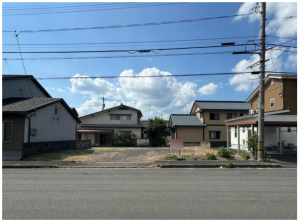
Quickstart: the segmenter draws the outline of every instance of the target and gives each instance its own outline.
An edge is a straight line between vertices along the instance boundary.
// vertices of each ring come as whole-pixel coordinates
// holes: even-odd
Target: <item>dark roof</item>
[[[170,119],[172,122],[174,126],[205,126],[197,116],[192,114],[171,114]]]
[[[34,99],[28,98],[18,98],[9,98],[3,100],[3,104],[8,104],[2,106],[2,111],[5,112],[27,112],[34,111],[36,106],[37,109],[45,106],[45,105],[49,105],[62,99],[57,98],[32,98]]]
[[[141,110],[139,110],[135,108],[128,106],[125,105],[121,103],[121,105],[107,109],[97,112],[82,116],[80,118],[91,116],[92,116],[96,114],[103,113],[101,112],[106,112],[111,110],[123,107],[130,109],[136,110],[141,116],[143,116]]]
[[[81,124],[77,127],[80,128],[140,128],[144,127],[143,125],[139,124]]]
[[[37,86],[47,97],[52,98],[51,96],[44,88],[34,77],[33,75],[9,75],[3,74],[2,76],[2,80],[9,80],[18,79],[22,80],[25,79],[29,79],[33,81]]]
[[[193,106],[193,108],[196,103],[201,109],[202,110],[247,110],[251,109],[251,103],[248,103],[244,101],[203,101],[205,100],[201,101],[197,100],[199,101],[195,101]]]
[[[38,110],[48,106],[57,102],[61,102],[64,106],[79,124],[81,122],[76,114],[68,105],[63,99],[59,98],[19,98],[11,97],[13,98],[2,99],[3,103],[2,110],[3,113],[27,113],[32,112],[36,109]]]

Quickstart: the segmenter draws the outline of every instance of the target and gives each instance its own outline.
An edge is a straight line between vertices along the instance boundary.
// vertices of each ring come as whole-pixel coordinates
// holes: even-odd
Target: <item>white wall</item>
[[[56,141],[76,140],[76,120],[72,116],[60,102],[56,103],[51,105],[37,111],[35,116],[31,117],[31,129],[37,129],[37,134],[34,136],[30,136],[30,142]],[[54,114],[55,105],[59,106],[58,107],[58,114]]]
[[[110,111],[98,113],[93,116],[83,117],[79,119],[82,121],[82,124],[137,124],[138,122],[138,114],[136,110],[129,109],[127,110],[120,110],[116,109]],[[127,120],[123,121],[119,120],[110,120],[110,114],[131,114],[131,120]]]
[[[288,132],[288,127],[280,127],[280,138],[279,135],[279,127],[275,127],[276,128],[275,132],[271,132],[271,128],[275,128],[273,127],[265,127],[264,132],[265,137],[264,146],[273,146],[273,145],[277,146],[279,142],[281,143],[284,139],[286,144],[289,143],[293,143],[296,147],[297,145],[297,127],[290,127],[292,132]],[[238,149],[238,140],[234,133],[235,129],[234,127],[229,127],[230,133],[231,148],[236,149]],[[246,126],[245,128],[245,132],[242,131],[242,127],[240,127],[240,149],[243,150],[247,150],[247,146],[243,146],[243,139],[247,142],[248,136],[252,136],[251,135],[247,133]],[[257,132],[257,127],[254,127],[254,132]],[[249,130],[252,127],[248,127]]]
[[[47,97],[36,85],[32,80],[28,80],[29,82],[32,93],[32,96],[31,96],[27,80],[3,80],[2,85],[2,99],[5,99],[11,97],[40,97],[44,98]]]

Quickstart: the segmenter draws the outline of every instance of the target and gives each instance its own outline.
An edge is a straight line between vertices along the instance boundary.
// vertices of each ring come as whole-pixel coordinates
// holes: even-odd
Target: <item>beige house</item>
[[[201,101],[199,100],[194,102],[190,114],[171,114],[169,122],[169,128],[172,129],[172,138],[182,138],[185,144],[188,145],[189,143],[201,145],[206,145],[210,147],[227,146],[227,138],[226,127],[224,122],[225,120],[241,116],[248,114],[250,108],[250,103],[242,101]],[[179,119],[180,116],[180,124],[176,123],[175,119]]]
[[[297,146],[297,75],[287,75],[269,74],[265,80],[265,101],[264,108],[265,112],[264,149],[270,152],[285,152],[284,148],[281,143],[286,144],[290,143]],[[259,109],[258,102],[259,93],[257,87],[247,99],[247,102],[251,103],[251,109],[246,116],[236,118],[224,121],[228,129],[228,143],[227,147],[239,150],[248,150],[247,144],[246,142],[250,136],[257,132],[258,118]]]
[[[131,133],[135,134],[138,139],[143,137],[143,131],[144,127],[141,123],[140,120],[142,116],[142,112],[139,110],[122,104],[119,106],[115,107],[98,112],[90,114],[80,117],[81,123],[77,128],[77,138],[80,140],[86,140],[90,139],[92,146],[112,146],[113,142],[114,134],[119,133],[119,134],[126,133]]]

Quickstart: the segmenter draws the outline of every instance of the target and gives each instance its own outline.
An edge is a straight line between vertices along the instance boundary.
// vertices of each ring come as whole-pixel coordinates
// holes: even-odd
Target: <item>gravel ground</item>
[[[164,160],[164,157],[169,153],[169,148],[155,147],[148,148],[146,147],[129,147],[123,148],[101,147],[94,147],[89,149],[75,150],[71,150],[63,151],[55,153],[43,154],[32,157],[31,160],[45,161],[46,160],[60,160],[64,161],[87,162],[142,162],[151,162],[155,161]],[[199,160],[205,158],[207,152],[217,154],[217,151],[213,149],[209,149],[201,147],[185,147],[183,150],[183,155],[189,159],[187,160],[193,160],[196,158]],[[241,157],[237,155],[229,159],[236,160],[241,160]],[[178,156],[178,150],[172,150],[172,154],[176,154]],[[220,160],[224,160],[226,159],[216,156]]]

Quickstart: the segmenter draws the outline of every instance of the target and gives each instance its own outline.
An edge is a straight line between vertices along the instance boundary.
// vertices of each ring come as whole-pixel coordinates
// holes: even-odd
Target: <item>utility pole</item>
[[[101,97],[103,105],[102,103],[102,112],[104,110],[105,106],[105,100],[106,100],[104,96],[102,97]]]
[[[265,98],[264,92],[264,88],[265,68],[265,38],[266,36],[265,31],[266,11],[266,2],[262,2],[261,5],[261,22],[260,43],[260,66],[259,87],[259,109],[258,130],[258,142],[257,146],[258,154],[258,161],[262,161],[264,158],[264,107],[265,101],[264,96]]]

